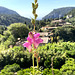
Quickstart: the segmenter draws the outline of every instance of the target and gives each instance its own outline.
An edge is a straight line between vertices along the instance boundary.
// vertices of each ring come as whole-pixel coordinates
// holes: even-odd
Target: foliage
[[[60,70],[63,75],[75,75],[75,59],[71,58],[69,58],[65,63]]]
[[[5,68],[1,70],[1,75],[12,75],[19,70],[20,70],[20,66],[19,65],[15,63],[16,64],[8,65],[7,65],[4,67]]]
[[[15,38],[11,35],[10,35],[7,40],[3,43],[5,47],[6,50],[10,45],[14,45],[15,43]]]
[[[17,72],[17,75],[33,75],[33,68],[31,66],[30,68],[22,69]],[[39,69],[38,71],[35,67],[35,75],[42,75],[42,73]]]
[[[46,26],[46,22],[43,20],[38,21],[40,20],[36,20],[36,25],[35,23],[37,32],[41,27]]]
[[[53,57],[53,67],[56,69],[60,69],[63,64],[64,66],[66,59],[70,58],[74,58],[75,60],[75,43],[71,42],[59,42],[57,43],[52,43],[54,44],[51,43],[41,46],[38,47],[37,50],[41,59],[40,60],[42,61],[39,62],[39,66],[41,66],[45,68],[51,68],[51,57]],[[20,66],[24,68],[28,68],[28,67],[32,66],[32,54],[27,51],[29,50],[24,50],[24,48],[20,46],[14,46],[14,47],[5,51],[2,51],[0,54],[0,68],[3,68],[5,65],[10,64],[16,63],[20,65]]]
[[[75,17],[71,17],[73,18],[66,19],[66,22],[70,22],[74,27],[75,25]]]
[[[62,40],[63,38],[63,41],[75,41],[75,26],[62,26],[64,27],[60,27],[56,29],[55,28],[54,37],[55,37],[59,36],[59,40]]]
[[[75,9],[74,9],[67,14],[68,15],[72,15],[72,17],[75,17]]]
[[[7,33],[6,36],[2,35],[0,37],[0,44],[1,42],[0,46],[0,50],[3,49],[1,50],[6,49],[11,45],[14,45],[16,41],[16,39],[12,36],[14,35],[10,35],[10,37]]]
[[[0,26],[0,34],[4,35],[3,34],[3,32],[8,28],[5,26]]]
[[[32,57],[30,56],[32,56],[28,51],[24,51],[24,48],[20,46],[21,47],[17,46],[16,47],[8,49],[9,50],[3,51],[0,53],[0,66],[2,69],[5,65],[10,64],[16,63],[20,65],[22,67],[26,67],[24,68],[29,67],[32,65]]]
[[[9,31],[12,33],[10,34],[14,36],[14,38],[23,38],[27,37],[28,33],[29,33],[29,29],[27,28],[25,24],[19,23],[13,23],[15,24],[11,24],[8,28],[7,26],[8,31]]]
[[[28,26],[27,28],[25,24],[21,23],[13,23],[15,24],[11,24],[11,25],[7,27],[7,30],[3,32],[3,35],[0,34],[0,41],[1,45],[0,46],[2,47],[1,50],[2,48],[6,49],[11,45],[15,45],[15,44],[17,40],[17,38],[21,38],[22,39],[28,36],[29,30]],[[4,45],[4,47],[1,46]]]
[[[53,75],[52,73],[52,69],[47,68],[43,70],[43,75]],[[54,75],[58,75],[62,75],[58,69],[53,69],[54,73]]]
[[[12,50],[12,51],[17,52],[24,51],[24,47],[20,46],[14,46]]]
[[[72,18],[71,18],[65,20],[69,22],[72,23],[73,26],[75,26],[75,9],[74,9],[71,11],[66,15],[72,15]]]
[[[61,68],[62,65],[65,63],[65,59],[69,57],[75,58],[74,56],[75,56],[75,54],[73,53],[75,49],[75,46],[74,45],[75,45],[75,43],[65,42],[62,43],[60,42],[60,43],[47,44],[44,46],[38,48],[39,51],[39,53],[41,57],[40,65],[45,66],[45,67],[50,67],[51,64],[51,57],[53,56],[54,57],[54,65],[53,66],[54,66],[54,68]],[[73,52],[72,51],[73,51]],[[72,54],[71,53],[72,53]],[[72,54],[73,54],[73,55]]]
[[[23,17],[19,15],[15,15],[7,14],[0,14],[0,25],[4,25],[8,26],[13,23],[25,23],[25,21],[27,25],[28,25],[32,24],[30,23],[30,19]]]

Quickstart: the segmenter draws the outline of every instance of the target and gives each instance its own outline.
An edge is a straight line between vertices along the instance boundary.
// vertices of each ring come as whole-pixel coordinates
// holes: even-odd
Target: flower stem
[[[34,25],[34,33],[35,31],[35,23]]]
[[[33,55],[33,75],[34,75],[34,53]]]
[[[39,58],[35,58],[37,59],[37,70],[39,68],[38,59]]]
[[[53,66],[53,57],[51,58],[52,66],[52,75],[54,75]]]

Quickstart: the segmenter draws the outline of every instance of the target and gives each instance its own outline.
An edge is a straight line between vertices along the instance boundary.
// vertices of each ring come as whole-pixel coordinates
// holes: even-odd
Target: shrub
[[[11,35],[10,35],[6,41],[5,40],[4,45],[5,49],[7,49],[10,45],[14,45],[16,41],[14,37]]]
[[[17,72],[17,75],[32,75],[33,73],[33,68],[31,67],[32,68],[22,69]],[[34,73],[35,71],[35,75],[41,75],[43,73],[39,70],[35,69]]]
[[[63,38],[63,41],[74,41],[75,43],[75,26],[69,25],[67,26],[66,24],[65,26],[57,28],[58,29],[55,29],[54,35],[55,37],[59,36],[59,39],[62,40]]]
[[[0,24],[0,34],[4,35],[3,34],[3,32],[7,29],[6,26],[1,26]]]
[[[3,74],[4,75],[13,75],[15,71],[16,73],[19,69],[20,71],[20,66],[19,65],[15,63],[16,64],[8,65],[7,65],[4,67],[5,68],[1,70],[1,75]]]
[[[53,63],[53,67],[57,69],[60,69],[61,67],[65,62],[65,58],[57,56],[55,58],[54,56]],[[46,68],[50,68],[51,66],[51,57],[49,57],[45,60],[44,65]]]
[[[75,49],[75,43],[69,42],[64,42],[60,43],[61,42],[57,43],[52,43],[54,44],[50,43],[42,46],[40,46],[37,48],[37,52],[38,52],[41,59],[40,58],[39,66],[43,66],[45,68],[50,68],[51,66],[50,67],[51,63],[51,58],[54,57],[53,62],[54,63],[53,66],[54,68],[59,69],[60,69],[62,65],[64,65],[66,59],[69,58],[75,58],[74,55],[75,57],[75,53],[73,53]],[[2,68],[6,65],[15,63],[19,64],[22,68],[27,68],[31,66],[32,66],[32,54],[30,53],[26,50],[24,50],[24,48],[20,46],[15,46],[11,49],[9,49],[5,51],[2,51],[2,53],[0,53],[0,67],[2,67]]]
[[[20,51],[24,51],[24,47],[20,46],[14,46],[12,50],[13,51],[15,52]]]
[[[30,75],[32,73],[33,69],[32,68],[28,68],[26,69],[22,69],[17,72],[17,75],[27,75],[25,74]]]
[[[26,68],[32,66],[32,57],[30,56],[32,56],[28,51],[24,51],[24,48],[20,46],[19,48],[18,46],[16,47],[16,46],[11,49],[5,50],[7,51],[2,51],[2,53],[0,53],[0,58],[1,56],[0,61],[0,65],[1,63],[0,67],[4,67],[5,65],[10,64],[16,63],[20,65],[22,67]]]
[[[52,69],[47,68],[43,70],[43,75],[53,75],[52,73]],[[54,75],[58,75],[62,75],[58,69],[53,69]]]
[[[13,23],[15,24],[11,24],[8,28],[7,26],[8,31],[12,32],[11,33],[12,36],[13,34],[14,38],[18,39],[16,38],[22,38],[20,39],[27,37],[29,32],[29,28],[27,28],[25,24],[21,23]]]
[[[8,45],[15,45],[16,41],[18,41],[17,38],[19,38],[23,39],[28,36],[29,30],[29,29],[25,24],[21,23],[13,23],[15,24],[11,24],[11,25],[7,27],[7,30],[3,32],[3,35],[0,34],[0,44],[1,42],[3,46],[4,44],[4,49],[6,49],[10,46]],[[3,47],[2,46],[2,48],[3,48]]]
[[[75,59],[71,58],[69,58],[65,63],[60,70],[63,75],[75,75]]]

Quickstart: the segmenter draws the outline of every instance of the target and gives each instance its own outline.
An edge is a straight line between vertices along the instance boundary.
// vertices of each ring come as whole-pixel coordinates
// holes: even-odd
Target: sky
[[[38,19],[42,19],[42,17],[46,16],[48,14],[54,9],[60,8],[63,7],[75,7],[75,0],[38,0],[39,6],[37,10],[38,18]],[[0,6],[2,6],[15,11],[20,14],[20,15],[28,18],[32,18],[33,17],[32,10],[32,2],[34,2],[34,0],[0,0]]]

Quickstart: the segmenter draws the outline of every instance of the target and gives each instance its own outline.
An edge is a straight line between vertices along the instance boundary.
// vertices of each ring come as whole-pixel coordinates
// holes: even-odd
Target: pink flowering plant
[[[38,7],[38,5],[37,0],[34,0],[34,4],[33,2],[32,5],[33,11],[32,12],[34,16],[34,20],[32,17],[31,22],[34,26],[34,28],[32,32],[29,32],[27,39],[27,42],[22,45],[27,48],[29,52],[31,52],[33,56],[32,55],[33,65],[33,75],[35,75],[34,70],[35,69],[34,66],[34,58],[38,59],[37,60],[37,67],[38,69],[38,64],[40,60],[40,57],[38,56],[37,47],[40,46],[38,45],[44,41],[40,38],[39,39],[40,34],[35,32],[35,22],[38,15],[36,14],[36,10]]]
[[[40,43],[44,42],[43,41],[40,37],[39,39],[40,34],[39,33],[35,33],[29,32],[27,39],[28,42],[27,42],[23,44],[25,48],[26,47],[27,47],[30,53],[31,51],[32,53],[32,44],[34,47],[34,49],[36,49]]]

